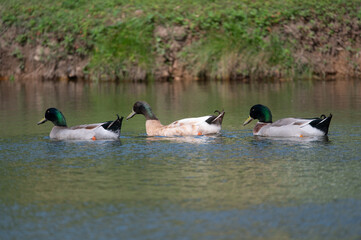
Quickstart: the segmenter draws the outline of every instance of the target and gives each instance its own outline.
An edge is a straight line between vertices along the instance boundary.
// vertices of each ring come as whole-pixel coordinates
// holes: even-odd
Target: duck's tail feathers
[[[113,121],[109,121],[103,124],[102,127],[107,130],[114,132],[118,134],[120,134],[122,125],[123,117],[119,117],[118,113],[117,115],[117,119]]]
[[[320,130],[325,133],[326,136],[328,133],[330,123],[332,118],[332,114],[330,114],[327,118],[325,115],[321,115],[321,117],[316,119],[311,122],[310,123],[311,126]]]
[[[217,110],[214,112],[219,114],[217,116],[213,116],[209,117],[206,121],[208,124],[212,124],[221,125],[223,120],[223,118],[225,114],[225,112],[223,111],[221,112]]]

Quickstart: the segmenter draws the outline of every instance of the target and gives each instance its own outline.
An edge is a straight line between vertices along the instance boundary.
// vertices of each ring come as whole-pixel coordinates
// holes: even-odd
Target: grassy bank
[[[340,70],[330,68],[327,56],[336,57],[346,53],[347,72],[353,71],[356,75],[361,71],[358,57],[360,53],[361,9],[361,0],[318,1],[314,0],[226,1],[216,0],[212,1],[200,0],[187,1],[160,0],[138,1],[92,0],[94,1],[78,0],[43,1],[35,0],[6,0],[0,3],[1,27],[1,47],[3,52],[12,50],[6,54],[16,59],[15,73],[26,72],[30,63],[33,59],[26,56],[29,48],[37,48],[37,65],[60,66],[62,60],[67,67],[72,61],[78,64],[84,59],[85,64],[81,65],[81,71],[84,75],[99,79],[115,78],[122,79],[166,79],[181,78],[185,76],[192,78],[200,77],[230,79],[240,78],[291,77],[301,75],[317,75],[323,77],[334,74]],[[317,62],[313,54],[319,57]]]

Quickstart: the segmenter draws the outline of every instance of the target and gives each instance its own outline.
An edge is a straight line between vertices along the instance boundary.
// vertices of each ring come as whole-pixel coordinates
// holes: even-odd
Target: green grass
[[[330,29],[330,36],[338,29],[333,29],[331,24],[344,21],[344,15],[361,20],[361,0],[348,1],[344,0],[332,1],[298,0],[245,0],[241,1],[207,0],[180,1],[172,0],[151,0],[147,1],[111,0],[61,0],[57,1],[43,0],[3,0],[0,4],[1,32],[10,27],[15,27],[17,31],[16,42],[22,46],[29,44],[46,46],[57,52],[56,58],[64,58],[68,55],[91,58],[87,70],[94,75],[121,78],[138,78],[151,77],[156,66],[155,56],[166,51],[169,46],[155,38],[153,32],[156,26],[184,26],[196,41],[182,50],[178,58],[188,66],[188,70],[195,76],[205,76],[213,78],[234,78],[238,76],[248,76],[256,78],[275,75],[292,76],[306,72],[313,67],[297,61],[292,55],[297,43],[281,36],[275,29],[280,28],[290,22],[299,20],[318,23],[318,27]]]
[[[95,37],[95,48],[93,52],[93,61],[89,67],[94,71],[100,73],[111,73],[112,77],[133,78],[137,78],[141,79],[146,77],[146,73],[151,70],[152,66],[151,61],[153,59],[152,48],[153,47],[152,40],[153,27],[152,18],[133,18],[123,22],[108,26],[102,30],[102,32]],[[137,77],[138,76],[131,75],[128,70],[135,67],[144,73]]]

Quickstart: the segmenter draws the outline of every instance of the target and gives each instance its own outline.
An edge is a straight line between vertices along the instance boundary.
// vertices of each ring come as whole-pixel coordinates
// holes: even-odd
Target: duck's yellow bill
[[[44,118],[40,120],[37,124],[38,125],[45,123],[47,120],[45,117]]]
[[[243,126],[244,126],[251,122],[253,119],[250,115],[244,123],[243,122]]]
[[[134,116],[135,114],[136,116],[136,112],[134,112],[134,110],[127,116],[126,120],[128,120]]]

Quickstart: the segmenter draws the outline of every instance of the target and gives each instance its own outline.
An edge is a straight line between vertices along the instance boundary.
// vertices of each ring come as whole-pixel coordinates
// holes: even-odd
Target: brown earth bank
[[[281,34],[285,38],[291,39],[296,42],[293,56],[298,63],[310,65],[313,76],[317,76],[323,78],[352,77],[361,77],[361,27],[356,18],[351,18],[345,15],[343,23],[335,21],[330,23],[326,26],[316,21],[310,21],[310,19],[305,19],[302,21],[292,22],[284,26],[279,30]]]
[[[286,25],[275,27],[269,30],[280,35],[282,39],[293,43],[292,55],[297,64],[308,66],[311,77],[326,79],[332,78],[361,77],[361,25],[351,19],[342,23],[336,22],[327,26],[304,19],[290,22]],[[29,44],[21,45],[15,40],[22,30],[14,27],[6,28],[1,34],[0,43],[0,78],[13,80],[42,79],[46,80],[61,79],[95,79],[89,73],[86,68],[90,61],[90,56],[66,55],[64,49],[45,47],[40,44]],[[152,77],[157,80],[178,80],[199,79],[199,76],[195,76],[188,70],[192,67],[180,60],[180,54],[184,48],[199,40],[187,27],[181,26],[166,27],[157,25],[153,34],[155,39],[159,39],[164,45],[168,46],[165,50],[155,56],[156,65]],[[130,80],[144,80],[148,75],[135,66],[128,72],[136,72],[137,76]],[[285,78],[280,74],[272,69],[260,76],[264,78]],[[249,79],[251,76],[239,75],[231,77],[235,79]],[[102,78],[111,80],[112,76],[106,76]]]

